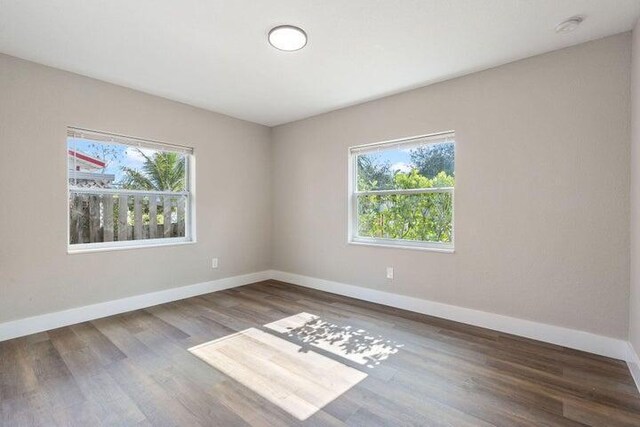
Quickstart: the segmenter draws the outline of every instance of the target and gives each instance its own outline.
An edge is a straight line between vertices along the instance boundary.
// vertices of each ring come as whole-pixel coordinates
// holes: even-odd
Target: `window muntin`
[[[193,215],[191,170],[193,161],[193,150],[189,148],[91,131],[69,128],[67,134],[68,194],[68,247],[70,252],[77,251],[183,243],[193,241],[192,224]]]
[[[350,223],[349,242],[378,245],[452,250],[454,246],[454,236],[453,215],[455,179],[455,142],[453,132],[355,147],[350,148],[351,168]]]

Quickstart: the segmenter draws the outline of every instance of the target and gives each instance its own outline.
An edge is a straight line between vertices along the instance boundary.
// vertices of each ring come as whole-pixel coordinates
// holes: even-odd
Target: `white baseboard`
[[[626,341],[582,331],[525,320],[506,316],[372,289],[280,271],[271,270],[237,276],[135,296],[90,305],[42,315],[0,323],[0,341],[18,337],[151,306],[270,279],[278,280],[302,286],[420,313],[486,328],[627,361],[636,382],[640,385],[640,360],[630,344]]]
[[[541,341],[600,355],[628,361],[629,355],[629,345],[627,341],[595,334],[583,331],[506,316],[417,298],[311,277],[274,270],[270,273],[273,279],[319,290],[402,309],[468,324]]]
[[[637,387],[640,392],[640,358],[632,345],[629,341],[628,345],[628,349],[627,364]]]
[[[70,309],[7,322],[0,324],[0,341],[6,340],[35,333],[96,319],[186,298],[240,286],[269,279],[271,271],[263,271],[244,275],[229,277],[211,281],[144,294]]]

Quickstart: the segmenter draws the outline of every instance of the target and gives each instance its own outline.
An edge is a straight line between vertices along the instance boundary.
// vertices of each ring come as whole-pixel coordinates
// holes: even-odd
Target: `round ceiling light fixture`
[[[585,16],[579,16],[579,15],[567,19],[560,23],[556,27],[556,33],[565,34],[573,31],[585,20]]]
[[[304,30],[298,27],[290,25],[282,25],[273,28],[269,31],[268,40],[271,45],[277,49],[284,51],[296,51],[301,49],[307,45],[307,35]]]

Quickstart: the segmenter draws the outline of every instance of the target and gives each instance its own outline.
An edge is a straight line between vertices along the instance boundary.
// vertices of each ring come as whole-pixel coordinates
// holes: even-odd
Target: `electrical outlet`
[[[392,267],[387,267],[386,270],[386,275],[387,279],[393,279],[394,277],[394,268]]]
[[[213,269],[217,269],[218,267],[218,258],[212,258],[211,263],[211,268]]]

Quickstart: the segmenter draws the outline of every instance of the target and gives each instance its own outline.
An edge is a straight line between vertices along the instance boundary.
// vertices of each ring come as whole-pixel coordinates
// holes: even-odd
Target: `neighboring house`
[[[103,173],[106,166],[106,162],[76,150],[68,150],[68,157],[69,179],[71,185],[78,187],[90,187],[107,188],[111,187],[116,175]]]

